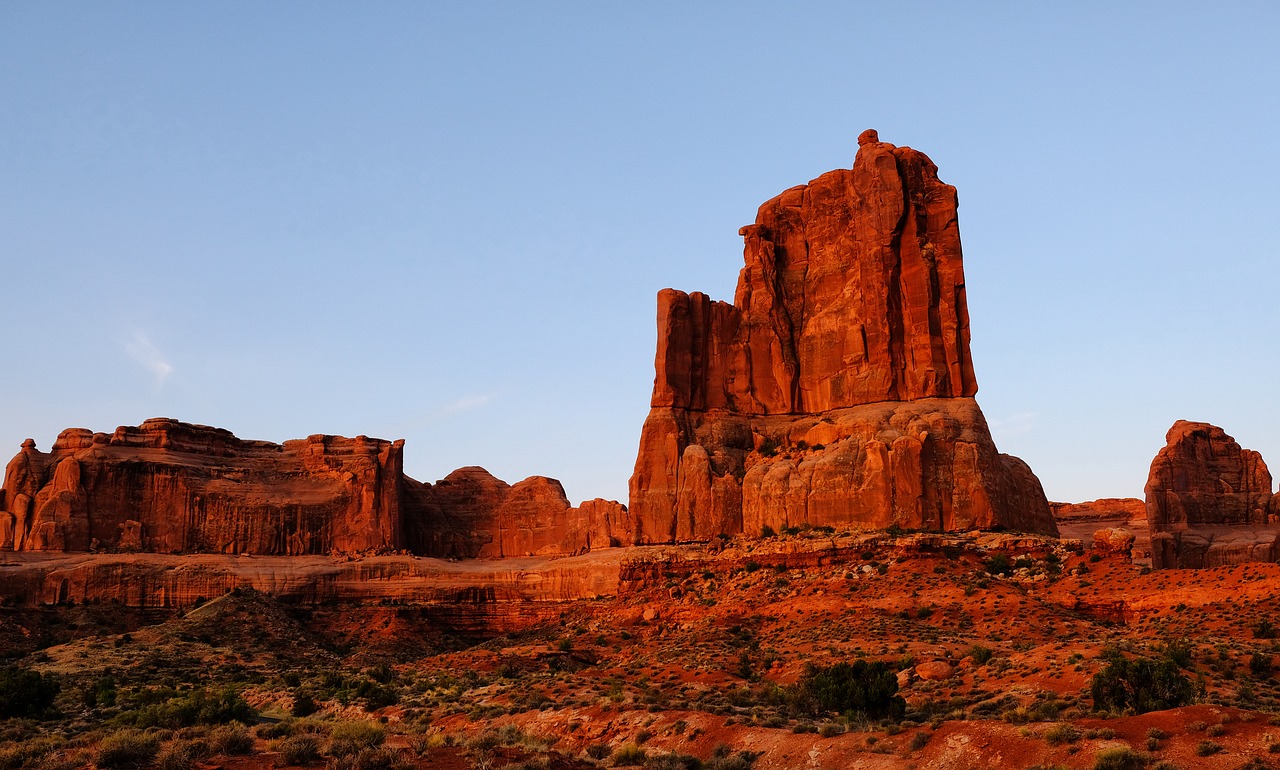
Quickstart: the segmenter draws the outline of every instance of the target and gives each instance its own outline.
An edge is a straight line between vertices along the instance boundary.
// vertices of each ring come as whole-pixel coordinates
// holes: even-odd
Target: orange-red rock
[[[954,188],[939,181],[935,165],[921,152],[880,142],[874,131],[864,132],[853,168],[830,172],[762,204],[755,224],[743,228],[745,259],[733,305],[669,289],[659,292],[655,387],[629,489],[638,542],[672,542],[800,524],[945,530],[1001,527],[1056,532],[1039,481],[1022,461],[998,454],[973,395],[977,390],[969,349],[969,329]]]
[[[29,439],[5,470],[3,515],[8,532],[2,546],[16,550],[143,550],[163,552],[201,551],[231,553],[298,554],[400,547],[399,497],[403,441],[317,436],[281,444],[240,440],[226,430],[158,418],[108,434],[73,428],[62,432],[49,453],[41,453]]]
[[[1153,567],[1195,567],[1252,561],[1276,561],[1280,554],[1276,541],[1280,533],[1274,501],[1271,476],[1259,452],[1244,449],[1216,425],[1179,420],[1167,432],[1166,444],[1153,459],[1146,488],[1146,508],[1152,534]]]
[[[285,555],[404,550],[420,555],[454,557],[570,554],[632,542],[630,517],[624,505],[596,499],[571,508],[558,481],[535,476],[512,487],[477,467],[461,468],[434,485],[420,483],[402,474],[402,441],[317,435],[283,444],[241,440],[225,430],[158,418],[108,434],[79,429],[64,430],[49,453],[42,453],[30,439],[7,467],[0,503],[0,549],[27,551],[115,551],[240,553]]]

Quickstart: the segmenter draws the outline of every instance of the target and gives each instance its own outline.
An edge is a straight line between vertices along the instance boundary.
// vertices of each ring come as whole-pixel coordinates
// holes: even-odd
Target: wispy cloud
[[[144,332],[139,331],[134,334],[132,339],[124,343],[124,350],[131,358],[154,376],[157,385],[162,385],[174,369],[167,359]]]
[[[443,407],[437,412],[437,416],[447,416],[478,408],[488,403],[493,400],[494,394],[471,394],[463,397]]]
[[[1005,437],[1015,437],[1024,435],[1035,430],[1038,416],[1038,412],[1021,412],[1005,416],[992,418],[988,422],[993,434],[998,434]]]

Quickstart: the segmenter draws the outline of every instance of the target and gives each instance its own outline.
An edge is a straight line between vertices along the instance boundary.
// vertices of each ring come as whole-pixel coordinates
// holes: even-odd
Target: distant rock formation
[[[7,467],[0,502],[0,549],[20,551],[87,551],[285,555],[409,551],[418,555],[456,557],[571,554],[631,542],[629,515],[622,504],[597,499],[571,508],[558,481],[534,476],[511,487],[480,468],[461,468],[433,487],[403,475],[403,441],[316,435],[282,444],[240,440],[226,430],[159,418],[107,434],[72,428],[61,433],[49,453],[40,452],[29,439]]]
[[[954,188],[938,180],[936,166],[921,152],[880,142],[874,130],[862,134],[853,168],[833,171],[762,204],[755,224],[744,227],[745,257],[733,305],[669,289],[659,293],[655,384],[629,492],[639,543],[677,542],[801,525],[875,528],[893,526],[943,531],[1001,528],[1057,533],[1042,490],[1032,471],[1020,460],[998,453],[977,403]]]
[[[1146,506],[1144,500],[1137,498],[1104,498],[1091,501],[1076,503],[1050,502],[1050,506],[1061,537],[1065,539],[1079,539],[1085,547],[1091,547],[1101,539],[1106,541],[1103,548],[1110,551],[1118,551],[1118,543],[1124,539],[1119,531],[1127,532],[1132,541],[1129,555],[1136,564],[1149,565],[1151,558],[1150,532],[1147,520]]]
[[[1146,510],[1151,529],[1153,566],[1159,568],[1212,566],[1253,561],[1277,561],[1280,556],[1276,538],[1280,535],[1280,506],[1272,491],[1272,478],[1260,453],[1243,448],[1220,428],[1207,423],[1178,420],[1167,433],[1166,443],[1153,460],[1145,490]]]

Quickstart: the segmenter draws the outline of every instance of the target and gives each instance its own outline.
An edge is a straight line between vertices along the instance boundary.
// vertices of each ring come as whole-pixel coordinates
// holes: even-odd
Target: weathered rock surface
[[[0,549],[22,551],[198,552],[273,555],[406,550],[424,556],[456,557],[572,554],[632,542],[630,518],[624,505],[596,499],[573,509],[558,481],[534,476],[512,487],[477,467],[461,468],[433,486],[405,477],[402,466],[403,441],[317,435],[283,444],[241,440],[225,430],[158,418],[108,434],[79,429],[63,430],[50,452],[42,453],[30,439],[7,467],[0,505]]]
[[[1244,449],[1216,425],[1179,420],[1168,431],[1165,445],[1154,458],[1145,491],[1147,516],[1151,529],[1153,567],[1200,567],[1254,561],[1276,561],[1280,554],[1277,548],[1280,527],[1271,476],[1259,452]]]
[[[935,165],[921,152],[880,142],[870,130],[863,133],[854,167],[830,172],[761,205],[755,224],[743,228],[745,259],[733,305],[669,289],[659,292],[655,386],[629,491],[639,542],[677,542],[793,525],[920,528],[938,530],[1003,527],[1050,533],[1056,531],[1038,480],[1024,462],[998,453],[976,401],[954,188],[939,181]]]
[[[163,552],[201,551],[226,553],[301,554],[399,547],[402,442],[318,435],[280,445],[238,439],[226,430],[162,419],[146,420],[140,427],[121,427],[111,435],[73,428],[62,432],[49,453],[41,453],[29,439],[6,468],[3,505],[6,534],[0,546],[17,550],[145,550]]]
[[[24,606],[95,602],[145,608],[181,608],[221,595],[234,588],[252,588],[270,595],[306,604],[393,601],[438,608],[439,619],[454,629],[491,633],[517,629],[553,617],[560,602],[616,595],[619,583],[619,567],[626,551],[616,550],[560,559],[510,559],[499,561],[454,561],[398,555],[351,558],[320,556],[273,558],[203,554],[170,555],[160,554],[12,553],[0,566],[0,594],[8,603]]]
[[[1149,565],[1151,557],[1150,533],[1144,500],[1137,498],[1104,498],[1091,501],[1076,503],[1049,502],[1061,538],[1079,539],[1086,548],[1093,547],[1096,541],[1096,534],[1101,531],[1123,530],[1131,534],[1132,544],[1129,554],[1135,563]],[[1117,543],[1109,542],[1104,545],[1104,550],[1115,550]]]

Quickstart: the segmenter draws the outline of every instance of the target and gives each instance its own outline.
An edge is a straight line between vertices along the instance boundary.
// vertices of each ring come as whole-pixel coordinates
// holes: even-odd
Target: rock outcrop
[[[1129,554],[1135,564],[1149,565],[1151,557],[1151,543],[1145,501],[1138,498],[1104,498],[1091,501],[1076,503],[1049,502],[1061,538],[1078,539],[1087,548],[1098,544],[1100,532],[1105,542],[1100,547],[1107,551],[1117,551],[1125,537],[1118,532],[1125,531],[1132,542]]]
[[[571,508],[558,481],[534,476],[511,487],[480,468],[462,468],[434,485],[417,482],[402,473],[403,441],[318,435],[281,444],[241,440],[226,430],[158,418],[108,434],[73,428],[62,432],[49,453],[40,452],[30,439],[7,467],[0,502],[0,549],[20,551],[196,552],[293,556],[308,554],[405,550],[421,556],[456,557],[571,554],[632,542],[630,518],[624,505],[597,499]]]
[[[1280,509],[1276,505],[1271,476],[1260,454],[1243,448],[1220,428],[1204,422],[1176,421],[1166,435],[1166,444],[1153,459],[1145,492],[1146,509],[1151,531],[1154,568],[1213,566],[1251,561],[1277,561],[1280,555],[1277,539],[1280,534]]]
[[[936,166],[921,152],[880,142],[874,130],[863,133],[853,168],[833,171],[762,204],[755,224],[744,227],[745,257],[733,305],[669,289],[659,292],[655,385],[629,490],[638,543],[677,542],[786,526],[889,527],[947,530],[1006,528],[1056,533],[1039,481],[1022,461],[998,453],[977,403],[954,189],[938,180]]]

